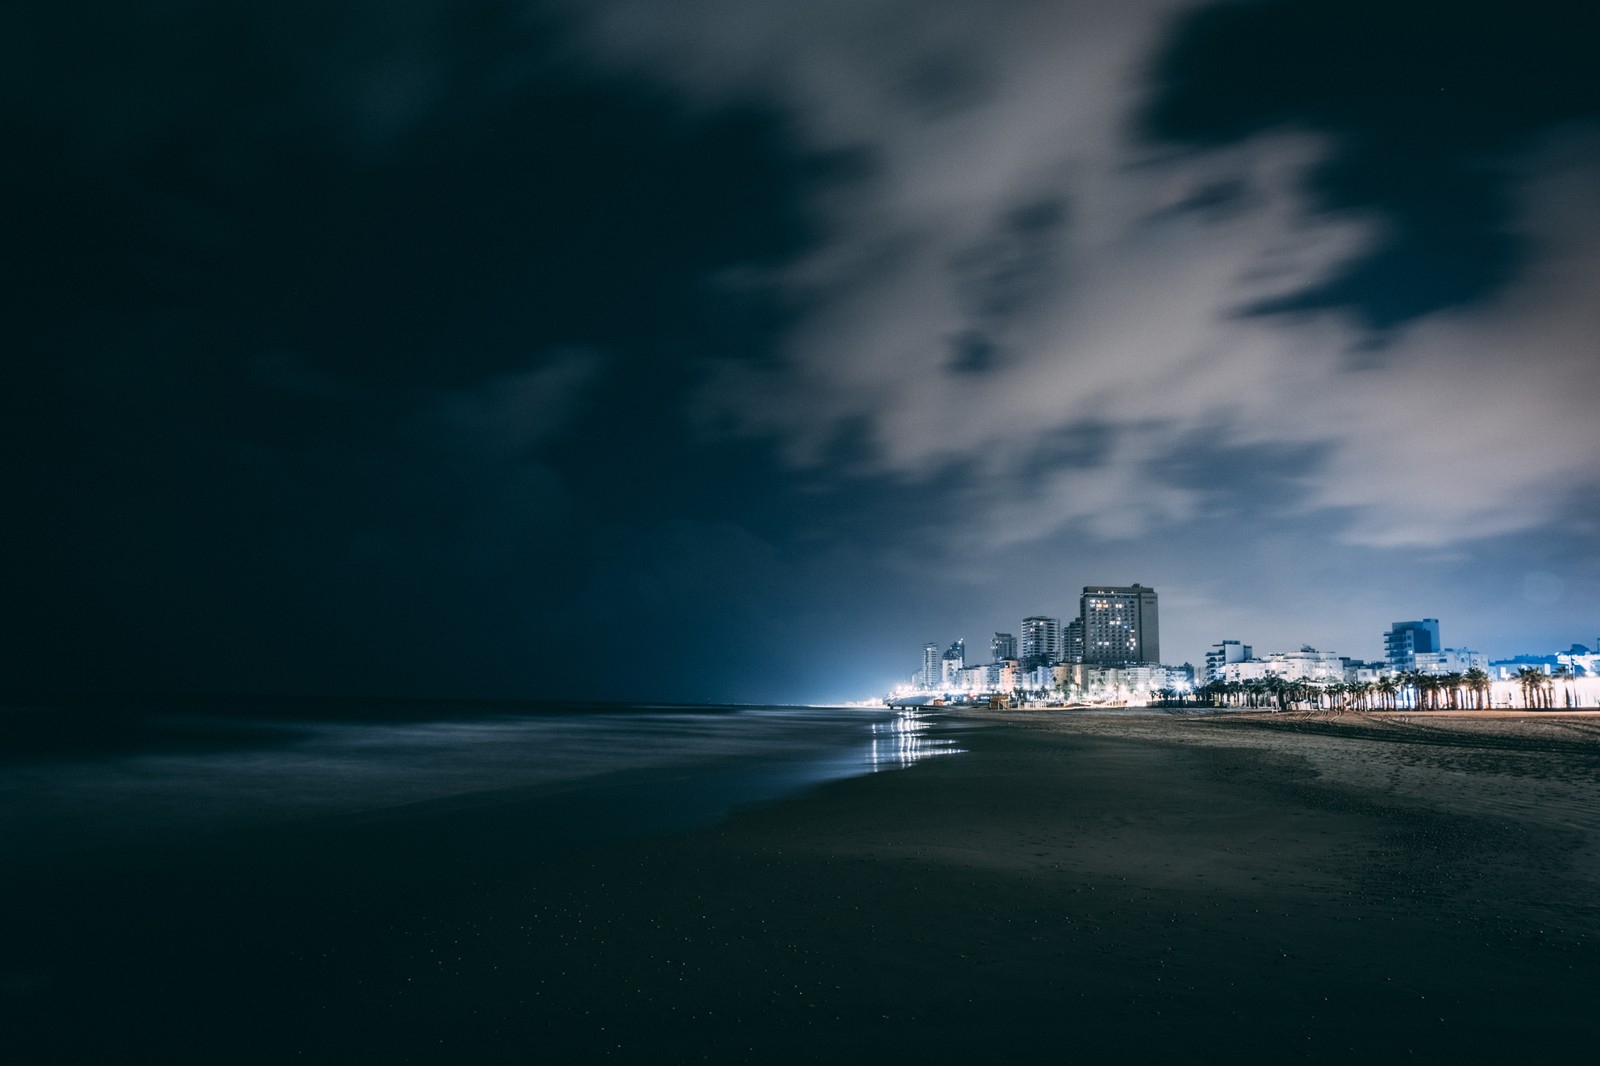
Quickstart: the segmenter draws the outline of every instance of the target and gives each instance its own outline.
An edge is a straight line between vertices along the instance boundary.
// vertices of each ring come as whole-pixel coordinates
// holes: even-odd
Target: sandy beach
[[[877,1054],[938,1061],[1043,1053],[1075,1062],[1133,1058],[1198,1061],[1580,1058],[1596,1037],[1600,720],[1592,716],[1237,716],[1189,718],[1036,714],[966,735],[967,754],[827,786],[801,798],[746,811],[718,829],[589,856],[529,885],[503,886],[460,924],[475,936],[433,975],[432,995],[474,986],[486,963],[498,973],[492,1032],[465,1038],[474,1055],[532,1042],[584,1058],[807,1061]]]
[[[932,728],[966,750],[899,770],[832,782],[793,798],[744,808],[719,826],[572,855],[527,878],[485,884],[445,912],[411,913],[313,949],[294,940],[219,947],[213,960],[276,954],[269,988],[247,978],[193,982],[187,1027],[159,1027],[157,1006],[134,997],[119,1019],[127,1047],[155,1046],[186,1062],[227,1048],[230,1061],[682,1062],[899,1060],[949,1062],[1045,1056],[1065,1061],[1586,1061],[1600,1031],[1600,717],[1591,714],[1233,715],[1205,717],[1016,713],[999,722],[938,718]]]

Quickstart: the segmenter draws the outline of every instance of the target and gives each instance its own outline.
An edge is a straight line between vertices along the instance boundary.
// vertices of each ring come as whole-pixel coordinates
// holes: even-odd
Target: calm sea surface
[[[741,803],[771,799],[824,780],[909,766],[920,758],[959,750],[951,736],[933,736],[932,720],[878,709],[743,708],[285,701],[173,705],[106,702],[48,707],[13,706],[0,713],[0,832],[14,861],[65,859],[117,848],[185,844],[197,846],[242,832],[303,830],[311,833],[421,819],[526,821],[500,845],[520,855],[546,854],[612,838],[693,826],[717,819]]]
[[[130,981],[189,988],[216,945],[229,945],[218,966],[249,956],[257,968],[332,947],[353,952],[363,937],[379,937],[552,860],[611,842],[714,824],[740,805],[775,799],[830,779],[900,769],[931,755],[959,753],[960,725],[882,710],[281,701],[155,703],[145,700],[31,706],[14,702],[0,709],[0,963],[0,1008],[65,1025],[79,1008],[116,1013]]]

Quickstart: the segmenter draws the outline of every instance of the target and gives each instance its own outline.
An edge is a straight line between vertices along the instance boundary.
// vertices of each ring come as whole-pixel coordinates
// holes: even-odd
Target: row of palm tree
[[[1241,681],[1215,681],[1202,686],[1198,694],[1213,706],[1275,710],[1308,709],[1340,712],[1348,710],[1445,709],[1486,709],[1490,702],[1490,677],[1484,670],[1475,669],[1438,675],[1409,671],[1371,681],[1348,681],[1291,679],[1273,675]]]
[[[1193,702],[1213,706],[1251,709],[1348,711],[1397,710],[1486,710],[1491,704],[1491,678],[1483,669],[1473,668],[1466,671],[1441,674],[1404,671],[1372,681],[1289,679],[1274,674],[1243,681],[1214,681],[1200,687],[1194,692]],[[1571,669],[1563,665],[1547,675],[1534,666],[1520,668],[1515,677],[1523,692],[1524,705],[1531,709],[1553,709],[1557,684],[1575,677]],[[1093,685],[1081,689],[1064,681],[1048,693],[1016,690],[1010,696],[1018,703],[1055,697],[1064,702],[1079,700],[1093,702],[1129,697],[1129,690]],[[1160,705],[1177,706],[1192,702],[1170,687],[1152,693]],[[1571,685],[1563,685],[1565,706],[1576,706]]]
[[[1556,685],[1561,683],[1565,707],[1570,708],[1575,706],[1574,692],[1569,682],[1575,677],[1574,672],[1568,665],[1558,665],[1549,675],[1534,666],[1526,666],[1519,669],[1514,677],[1522,691],[1525,706],[1529,708],[1553,709]]]

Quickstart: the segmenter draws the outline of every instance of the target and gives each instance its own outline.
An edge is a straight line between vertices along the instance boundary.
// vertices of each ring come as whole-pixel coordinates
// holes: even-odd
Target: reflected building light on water
[[[873,771],[904,768],[922,759],[940,755],[958,754],[964,752],[953,739],[931,737],[926,735],[933,725],[928,717],[911,712],[902,712],[892,721],[873,724],[869,758]]]

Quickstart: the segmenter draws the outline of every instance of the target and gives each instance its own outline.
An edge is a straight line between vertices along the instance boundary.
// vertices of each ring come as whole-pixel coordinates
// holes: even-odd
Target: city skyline
[[[1600,83],[1592,74],[1600,11],[1563,0],[1453,4],[1372,0],[870,1],[566,0],[377,6],[330,0],[223,8],[182,0],[159,8],[38,4],[5,16],[9,303],[0,373],[0,476],[12,549],[0,565],[0,689],[823,702],[883,689],[929,632],[989,640],[972,619],[1013,632],[1031,614],[1070,622],[1073,575],[1133,575],[1162,592],[1161,656],[1194,662],[1220,637],[1379,656],[1373,635],[1395,619],[1444,619],[1453,645],[1533,650],[1593,639],[1600,626],[1600,426],[1593,404],[1600,276]]]
[[[1463,670],[1474,665],[1544,662],[1551,666],[1563,657],[1600,655],[1600,638],[1578,639],[1540,649],[1473,648],[1445,644],[1439,618],[1394,621],[1376,635],[1380,653],[1370,657],[1341,648],[1320,648],[1291,641],[1282,644],[1250,643],[1233,636],[1220,637],[1194,659],[1178,656],[1170,659],[1110,658],[1098,660],[1112,666],[1155,662],[1170,667],[1185,666],[1191,668],[1196,686],[1217,678],[1223,666],[1240,662],[1263,663],[1275,658],[1307,653],[1336,659],[1364,670],[1386,670],[1392,673],[1441,673],[1459,666]],[[1011,660],[1025,670],[1030,666],[1025,644],[1010,634],[997,631],[991,643],[990,663]],[[923,666],[911,678],[921,688],[953,690],[949,671],[928,671],[929,653],[937,651],[937,642],[924,643]],[[1096,662],[1059,644],[1060,655],[1031,663],[1035,666]],[[1084,586],[1082,601],[1111,590],[1123,592],[1143,591],[1154,600],[1156,591],[1136,584],[1130,587]],[[945,661],[955,659],[957,650],[965,648],[965,637],[957,637],[943,654]],[[1052,623],[1060,620],[1039,614],[1023,618],[1021,628],[1027,629],[1030,622]],[[968,666],[988,664],[964,662]],[[1081,616],[1072,624],[1081,625]]]

